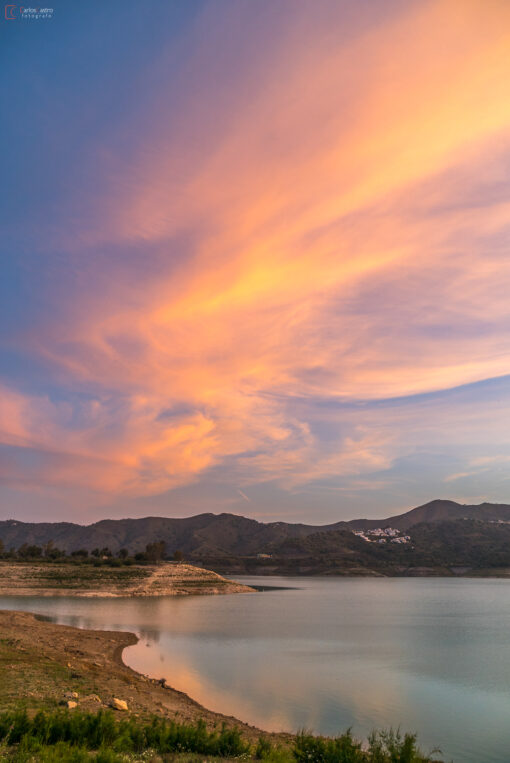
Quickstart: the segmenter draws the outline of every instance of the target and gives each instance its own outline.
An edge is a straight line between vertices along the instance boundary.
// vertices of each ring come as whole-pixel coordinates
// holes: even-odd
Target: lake
[[[510,751],[510,581],[493,579],[386,579],[264,578],[242,577],[242,582],[266,586],[285,586],[255,594],[152,599],[0,598],[1,609],[21,609],[44,613],[56,621],[84,627],[134,630],[140,637],[140,643],[124,651],[124,660],[135,669],[166,681],[213,710],[232,715],[266,729],[294,731],[302,727],[330,735],[351,727],[356,735],[365,736],[375,727],[396,727],[417,732],[424,752],[438,745],[445,759],[460,763],[509,763]]]

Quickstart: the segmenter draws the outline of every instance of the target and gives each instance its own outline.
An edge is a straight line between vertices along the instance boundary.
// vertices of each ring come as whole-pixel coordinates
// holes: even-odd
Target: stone
[[[77,702],[72,700],[68,700],[66,703],[66,705],[68,709],[72,709],[76,708],[78,703]]]
[[[117,698],[113,698],[111,703],[111,707],[117,710],[123,711],[127,711],[128,710],[128,706],[126,701]]]
[[[64,693],[64,697],[67,699],[77,699],[79,695],[78,694],[76,691],[68,691]]]

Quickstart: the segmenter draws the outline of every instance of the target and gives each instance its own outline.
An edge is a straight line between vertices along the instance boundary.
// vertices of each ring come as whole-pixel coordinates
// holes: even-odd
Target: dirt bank
[[[138,565],[114,567],[103,565],[97,567],[91,564],[22,563],[5,561],[0,563],[0,595],[30,595],[49,596],[66,595],[88,597],[146,596],[245,593],[254,591],[247,586],[227,580],[214,572],[187,564],[165,563],[154,565]]]

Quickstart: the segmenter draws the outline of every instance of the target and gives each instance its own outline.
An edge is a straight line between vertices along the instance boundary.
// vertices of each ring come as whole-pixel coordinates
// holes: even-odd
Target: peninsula
[[[43,596],[120,597],[171,596],[177,595],[247,593],[254,592],[253,588],[228,580],[214,572],[187,564],[164,562],[152,565],[113,566],[103,565],[98,567],[85,563],[63,564],[47,562],[19,562],[1,561],[0,566],[0,595],[28,596],[32,595]]]

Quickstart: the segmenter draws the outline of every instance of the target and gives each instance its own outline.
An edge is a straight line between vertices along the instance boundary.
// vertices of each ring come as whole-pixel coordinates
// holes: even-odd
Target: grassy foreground
[[[224,724],[218,729],[208,730],[203,721],[187,724],[156,718],[149,722],[142,722],[132,717],[118,722],[111,711],[87,712],[62,710],[49,713],[41,711],[31,717],[25,710],[0,713],[0,754],[5,761],[66,761],[78,763],[94,760],[98,763],[122,763],[126,761],[160,761],[177,759],[192,760],[200,758],[258,760],[280,763],[426,763],[430,760],[417,750],[415,737],[411,735],[402,736],[397,732],[374,732],[365,747],[348,732],[336,738],[323,738],[304,733],[298,734],[290,745],[276,745],[262,735],[255,744],[244,738],[239,728],[229,728]]]

